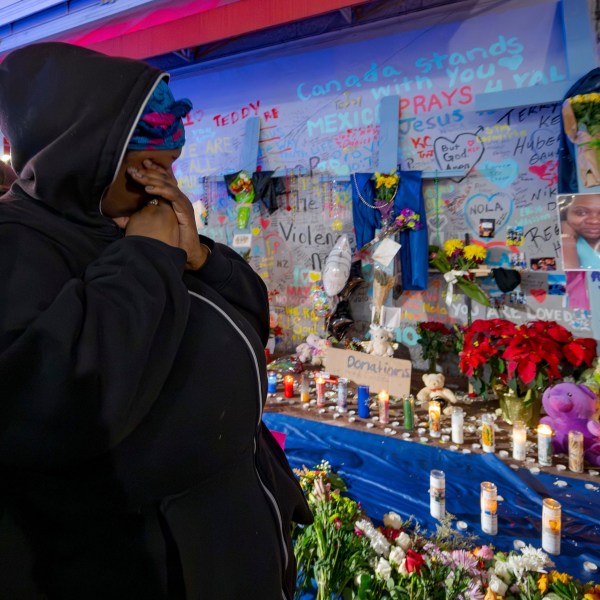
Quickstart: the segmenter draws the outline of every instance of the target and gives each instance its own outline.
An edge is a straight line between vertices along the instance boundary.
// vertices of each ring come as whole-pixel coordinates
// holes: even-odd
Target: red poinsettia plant
[[[468,376],[476,393],[486,396],[492,386],[499,385],[509,388],[527,404],[552,383],[568,376],[577,377],[590,366],[596,355],[596,339],[575,337],[568,329],[553,321],[536,320],[520,325],[504,319],[477,320],[462,330],[462,334],[459,367],[462,373]]]

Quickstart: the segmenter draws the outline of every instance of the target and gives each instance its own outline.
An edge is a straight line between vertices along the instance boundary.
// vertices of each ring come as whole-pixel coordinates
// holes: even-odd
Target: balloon
[[[351,251],[347,235],[343,234],[338,240],[328,256],[325,265],[322,275],[323,286],[328,296],[334,296],[341,292],[347,281],[350,273],[351,259]]]

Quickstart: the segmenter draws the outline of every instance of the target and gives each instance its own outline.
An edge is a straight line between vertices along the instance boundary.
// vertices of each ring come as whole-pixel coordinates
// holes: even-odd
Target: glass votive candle
[[[550,498],[543,499],[542,520],[542,549],[549,554],[556,555],[560,555],[561,531],[561,504],[555,500]]]
[[[414,397],[411,393],[403,399],[403,409],[404,429],[407,431],[412,431],[414,427],[414,405],[415,401]]]
[[[441,435],[440,419],[441,417],[441,409],[440,402],[435,400],[430,400],[428,404],[429,426],[430,437],[439,438]]]
[[[318,376],[315,380],[317,400],[317,407],[321,407],[325,406],[325,380],[322,376]]]
[[[495,438],[494,419],[492,414],[487,413],[482,415],[482,428],[481,439],[482,447],[483,451],[487,453],[491,453],[495,452]]]
[[[524,461],[526,458],[527,430],[526,426],[522,421],[517,421],[513,423],[512,438],[513,448],[512,455],[515,460]]]
[[[294,395],[294,375],[285,375],[283,379],[284,389],[284,398],[292,398]]]
[[[582,473],[584,469],[584,442],[583,433],[577,430],[571,430],[568,434],[568,459],[569,469],[574,472]]]
[[[497,489],[496,485],[490,482],[482,482],[480,487],[481,527],[483,532],[492,535],[496,535],[498,531],[497,514]]]
[[[268,394],[272,394],[272,395],[276,394],[277,390],[277,376],[276,372],[272,371],[269,371],[267,375],[268,388],[267,390]]]
[[[389,423],[389,393],[385,390],[381,390],[378,395],[378,399],[379,419],[380,423],[384,423],[385,424]]]
[[[445,497],[446,493],[445,486],[445,473],[440,470],[431,470],[430,475],[430,514],[435,518],[441,520],[445,517]]]
[[[537,429],[538,459],[538,463],[542,466],[552,466],[553,462],[553,449],[552,438],[553,432],[550,426],[546,424],[540,424]]]
[[[357,413],[360,418],[369,418],[370,414],[370,391],[369,386],[365,385],[359,385],[357,388]]]
[[[343,377],[339,377],[338,382],[337,411],[341,413],[347,412],[348,388],[348,379]]]
[[[460,407],[453,407],[452,414],[452,429],[451,438],[453,443],[458,444],[464,444],[464,410]]]
[[[310,386],[308,374],[304,371],[301,375],[300,388],[300,399],[302,403],[310,403]]]

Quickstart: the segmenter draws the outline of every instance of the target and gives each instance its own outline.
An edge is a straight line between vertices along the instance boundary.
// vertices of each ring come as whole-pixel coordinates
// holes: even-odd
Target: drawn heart
[[[531,289],[530,292],[531,296],[539,303],[542,303],[546,298],[547,294],[547,290],[541,289]]]
[[[261,230],[257,227],[254,227],[251,229],[252,235],[257,236],[259,235],[260,231]]]
[[[260,223],[263,229],[267,229],[267,228],[270,224],[270,219],[261,218],[260,221]]]
[[[542,165],[538,165],[530,166],[528,171],[536,175],[542,180],[547,182],[547,188],[557,184],[558,180],[558,160],[550,160]]]
[[[508,57],[503,57],[498,60],[498,64],[507,68],[513,71],[519,68],[523,60],[523,57],[519,55],[515,55]]]
[[[310,271],[309,275],[309,279],[314,282],[319,281],[321,278],[321,273],[317,271]]]
[[[512,214],[513,208],[513,201],[511,197],[503,192],[499,192],[490,196],[483,194],[476,194],[468,198],[464,205],[464,216],[467,223],[475,235],[479,238],[479,225],[480,219],[494,219],[495,223],[495,235],[507,224]]]
[[[517,162],[513,160],[508,159],[500,162],[489,161],[483,162],[479,167],[480,173],[498,187],[507,188],[517,177],[519,173],[519,166]]]
[[[227,218],[227,216],[225,215],[218,215],[218,220],[221,225],[223,225],[225,222]]]
[[[461,179],[462,181],[466,175],[480,160],[484,152],[484,146],[480,139],[475,135],[471,133],[461,133],[454,140],[444,137],[437,138],[434,143],[434,153],[437,164],[441,170],[451,170],[455,169],[464,170],[465,174]]]

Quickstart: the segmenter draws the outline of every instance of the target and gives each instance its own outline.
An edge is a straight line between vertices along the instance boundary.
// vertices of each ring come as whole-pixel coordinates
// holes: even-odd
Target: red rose
[[[409,548],[406,552],[406,570],[410,573],[415,572],[418,576],[420,573],[421,567],[426,563],[422,555],[416,552]]]

